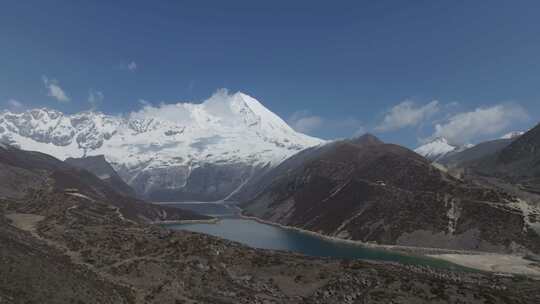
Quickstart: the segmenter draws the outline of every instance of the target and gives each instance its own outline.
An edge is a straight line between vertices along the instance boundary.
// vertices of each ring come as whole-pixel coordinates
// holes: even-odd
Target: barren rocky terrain
[[[290,253],[252,249],[239,244],[196,233],[173,231],[127,219],[112,205],[65,193],[38,192],[21,201],[1,201],[0,236],[2,245],[0,249],[0,303],[450,303],[537,303],[540,299],[540,283],[525,277],[503,277],[490,274],[454,272],[423,267],[361,261],[345,261],[311,258]]]

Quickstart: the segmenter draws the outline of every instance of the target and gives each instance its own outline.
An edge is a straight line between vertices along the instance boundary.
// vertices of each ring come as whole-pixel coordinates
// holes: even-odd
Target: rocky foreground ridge
[[[248,248],[239,244],[196,233],[174,231],[129,220],[109,204],[63,193],[50,193],[38,192],[20,201],[1,201],[0,216],[0,303],[246,303],[477,303],[537,303],[540,299],[540,284],[535,280],[522,277],[512,278],[487,274],[455,272],[423,267],[361,261],[345,261],[311,258],[293,254]]]

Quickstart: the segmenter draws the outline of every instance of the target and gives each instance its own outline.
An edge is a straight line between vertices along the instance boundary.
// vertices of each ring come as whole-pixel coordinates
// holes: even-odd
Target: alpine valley
[[[124,117],[91,112],[67,115],[51,109],[34,109],[20,113],[2,112],[0,123],[0,303],[447,303],[538,303],[540,299],[540,230],[540,197],[538,189],[539,126],[527,132],[472,146],[456,147],[441,138],[415,151],[385,142],[370,134],[329,142],[296,132],[283,120],[247,94],[220,91],[201,104],[181,103],[156,107],[148,105]],[[330,255],[305,256],[298,253],[247,247],[241,243],[183,229],[184,225],[211,225],[214,230],[231,218],[199,214],[182,208],[181,202],[216,204],[235,210],[234,219],[314,236],[314,240],[354,246],[354,250],[370,249],[379,254],[393,254],[412,263],[338,259]],[[444,268],[432,265],[445,262]]]

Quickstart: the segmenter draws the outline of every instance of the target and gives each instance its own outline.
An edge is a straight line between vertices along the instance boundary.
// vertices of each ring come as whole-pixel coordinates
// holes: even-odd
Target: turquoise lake
[[[369,248],[358,245],[334,241],[317,237],[313,235],[294,230],[258,222],[253,220],[242,218],[236,215],[238,210],[233,207],[217,203],[179,203],[166,205],[195,211],[219,217],[220,221],[216,223],[169,224],[165,227],[177,230],[185,230],[207,234],[234,241],[256,248],[289,251],[311,256],[350,259],[364,259],[397,262],[407,264],[423,265],[441,268],[459,269],[463,270],[464,268],[442,260],[402,254],[388,251]]]

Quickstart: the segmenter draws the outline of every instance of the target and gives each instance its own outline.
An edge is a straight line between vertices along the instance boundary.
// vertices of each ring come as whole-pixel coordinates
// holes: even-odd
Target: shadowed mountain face
[[[74,167],[84,169],[92,173],[105,182],[110,185],[113,189],[122,194],[129,196],[135,197],[136,195],[135,191],[127,184],[121,178],[110,164],[108,163],[103,155],[97,156],[92,156],[81,158],[68,158],[64,161]]]
[[[481,175],[495,177],[514,184],[518,184],[521,189],[536,193],[540,193],[540,124],[524,134],[499,151],[466,165],[472,171]]]
[[[275,168],[267,167],[264,172],[260,174],[251,180],[239,191],[230,197],[231,200],[238,201],[248,201],[252,199],[273,183],[276,178],[292,173],[296,169],[306,163],[311,161],[333,149],[342,142],[337,142],[331,142],[326,144],[308,148],[290,157]],[[358,145],[371,145],[383,143],[378,138],[370,134],[367,134],[351,139],[350,142]]]
[[[7,146],[0,148],[0,166],[2,170],[0,174],[0,198],[15,199],[23,199],[33,195],[40,195],[44,193],[67,193],[72,196],[78,196],[90,201],[105,201],[116,207],[127,218],[139,221],[174,220],[185,219],[205,219],[209,218],[189,211],[152,205],[142,201],[118,192],[106,182],[100,179],[90,172],[79,168],[73,167],[64,162],[42,153],[26,151]]]
[[[325,146],[304,151],[303,155],[293,157],[268,173],[263,186],[258,188],[254,197],[243,203],[246,213],[268,220],[342,238],[387,244],[464,249],[474,249],[503,252],[518,251],[540,251],[540,237],[528,224],[528,220],[519,206],[518,200],[504,193],[462,182],[432,166],[425,158],[403,147],[383,143],[369,136],[361,139],[331,143]]]
[[[502,150],[498,157],[498,161],[503,164],[508,164],[517,162],[526,161],[533,165],[529,174],[532,175],[536,175],[540,169],[539,165],[540,157],[540,123],[538,125],[521,136],[514,142],[506,148]]]
[[[437,162],[450,167],[458,167],[468,163],[485,157],[491,155],[500,151],[509,145],[514,141],[514,138],[507,139],[499,139],[480,143],[474,146],[463,151],[454,153],[443,157],[437,160]]]

